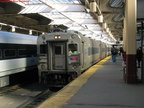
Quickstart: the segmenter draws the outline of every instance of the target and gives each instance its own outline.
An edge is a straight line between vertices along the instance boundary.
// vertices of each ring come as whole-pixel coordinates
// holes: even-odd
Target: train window
[[[7,57],[15,57],[16,55],[16,51],[13,49],[8,49],[4,50],[4,56]]]
[[[92,54],[95,54],[99,52],[98,49],[99,48],[94,48],[93,46],[92,50]]]
[[[31,49],[30,48],[29,53],[31,56],[36,56],[37,53],[36,50]]]
[[[47,50],[47,45],[40,45],[40,53],[42,54],[46,54]]]
[[[0,59],[2,56],[2,51],[0,49]]]
[[[63,54],[63,45],[55,45],[55,54]]]
[[[69,49],[69,53],[77,53],[78,52],[77,48],[78,50],[77,45],[78,44],[69,44],[68,47]]]
[[[26,56],[27,54],[27,50],[25,49],[22,49],[18,50],[18,55],[21,56]]]

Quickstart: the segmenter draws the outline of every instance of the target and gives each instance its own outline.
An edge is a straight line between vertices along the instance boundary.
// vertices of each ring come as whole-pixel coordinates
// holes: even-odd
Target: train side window
[[[18,56],[22,57],[23,56],[27,56],[27,50],[25,49],[22,49],[18,50]]]
[[[78,51],[77,44],[69,44],[68,46],[69,50],[69,53],[77,53]]]
[[[47,45],[40,45],[40,54],[46,54],[47,52]]]
[[[92,54],[97,54],[99,52],[98,49],[99,48],[93,47],[92,50]]]
[[[2,51],[0,49],[0,59],[2,56]]]
[[[7,49],[5,50],[4,51],[4,56],[7,57],[16,57],[16,50],[12,49]]]
[[[55,54],[63,54],[63,45],[56,45],[55,48]]]
[[[36,56],[37,52],[36,50],[32,49],[30,49],[29,52],[30,56]]]

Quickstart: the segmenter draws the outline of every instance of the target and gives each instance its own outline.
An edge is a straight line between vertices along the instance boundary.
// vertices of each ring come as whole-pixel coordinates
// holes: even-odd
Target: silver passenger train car
[[[38,58],[38,62],[39,82],[42,83],[46,83],[50,85],[48,86],[55,87],[60,87],[64,85],[77,77],[85,70],[100,60],[104,58],[109,55],[110,51],[109,49],[109,45],[106,45],[106,44],[99,41],[94,40],[83,36],[81,33],[77,32],[70,32],[72,33],[64,32],[56,32],[54,33],[49,33],[42,35],[38,37],[37,46]]]
[[[25,71],[28,69],[31,69],[35,67],[36,69],[37,61],[37,50],[36,46],[37,42],[37,36],[33,36],[21,34],[14,33],[2,31],[0,31],[0,87],[2,87],[8,85],[9,85],[9,77],[10,75]]]

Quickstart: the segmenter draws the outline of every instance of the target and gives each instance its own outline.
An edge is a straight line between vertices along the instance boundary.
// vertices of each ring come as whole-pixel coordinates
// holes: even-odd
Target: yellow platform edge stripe
[[[77,78],[62,89],[54,95],[45,101],[36,108],[60,108],[67,103],[67,101],[73,97],[79,90],[88,80],[97,70],[101,68],[104,63],[109,59],[110,59],[111,56],[109,56],[107,57],[96,64],[90,68],[85,72]]]

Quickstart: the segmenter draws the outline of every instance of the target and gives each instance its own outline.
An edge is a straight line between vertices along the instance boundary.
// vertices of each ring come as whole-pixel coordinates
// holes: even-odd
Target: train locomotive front
[[[84,40],[86,41],[85,37],[81,36],[80,34],[72,33],[49,33],[41,36],[39,36],[37,44],[38,56],[38,60],[39,64],[38,67],[39,75],[39,79],[40,83],[45,83],[50,85],[48,86],[56,87],[54,86],[58,87],[63,86],[80,75],[82,71],[88,67],[89,67],[88,65],[84,64],[84,47],[88,46],[91,44],[84,46],[83,42]]]

